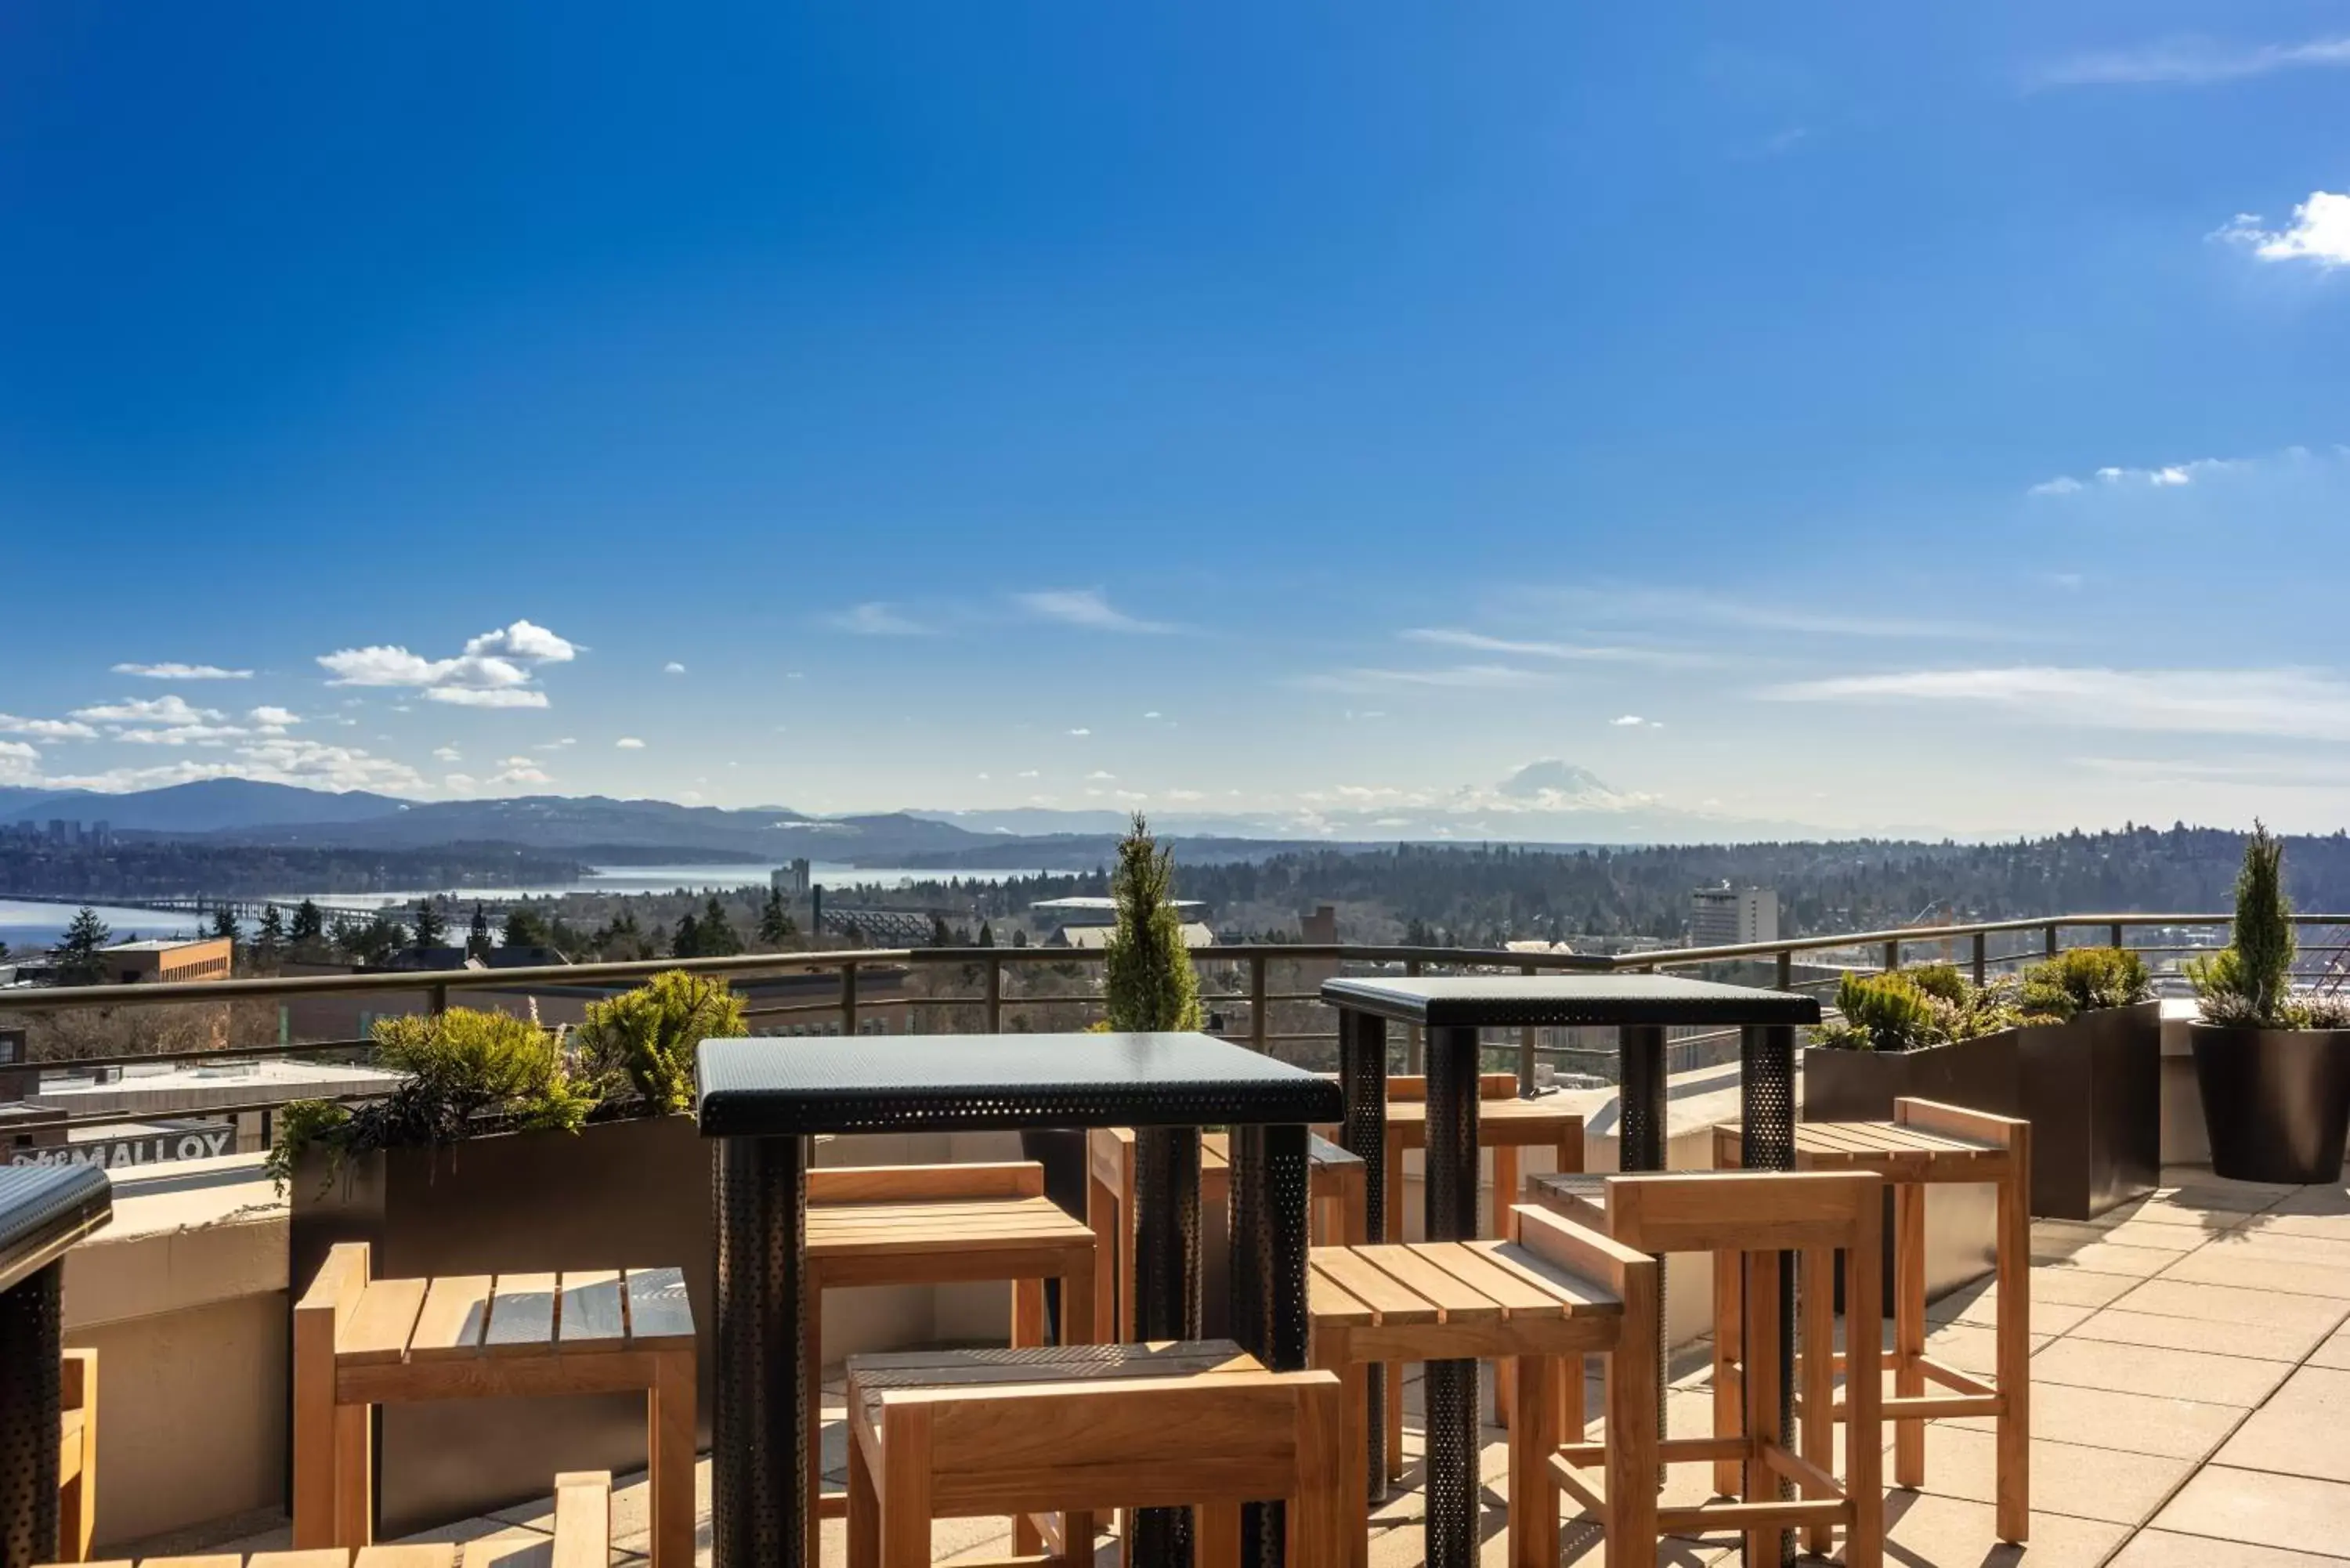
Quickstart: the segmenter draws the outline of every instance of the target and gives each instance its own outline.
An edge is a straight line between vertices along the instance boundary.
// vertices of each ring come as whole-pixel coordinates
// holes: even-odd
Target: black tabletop
[[[1353,977],[1326,980],[1321,989],[1322,1000],[1336,1006],[1430,1027],[1617,1025],[1791,1025],[1820,1023],[1821,1004],[1812,996],[1669,976],[1627,973],[1403,979]]]
[[[102,1227],[111,1216],[111,1183],[104,1168],[91,1165],[0,1167],[0,1289],[8,1288],[56,1259],[76,1242]]]
[[[1343,1113],[1340,1090],[1333,1081],[1203,1033],[1087,1033],[742,1038],[702,1041],[698,1051],[697,1114],[704,1136],[782,1136],[839,1132],[1336,1122]]]

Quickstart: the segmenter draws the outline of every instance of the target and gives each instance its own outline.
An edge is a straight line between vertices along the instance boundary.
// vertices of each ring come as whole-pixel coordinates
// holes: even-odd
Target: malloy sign
[[[234,1152],[234,1127],[225,1126],[198,1130],[14,1150],[10,1163],[20,1166],[97,1165],[111,1168],[213,1157]]]

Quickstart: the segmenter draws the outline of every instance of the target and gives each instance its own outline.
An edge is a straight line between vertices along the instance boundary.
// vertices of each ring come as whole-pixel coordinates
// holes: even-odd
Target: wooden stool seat
[[[812,1302],[826,1289],[1007,1282],[1011,1288],[1010,1340],[1013,1346],[1041,1346],[1045,1339],[1045,1280],[1062,1281],[1061,1338],[1071,1345],[1095,1338],[1096,1232],[1045,1197],[1042,1166],[1031,1161],[936,1166],[832,1168],[808,1172],[805,1278]],[[806,1561],[818,1561],[820,1520],[847,1514],[849,1494],[822,1490],[820,1441],[807,1444]],[[821,1431],[821,1310],[811,1314],[803,1341],[810,1434]],[[1020,1526],[1020,1551],[1035,1550],[1024,1520]]]
[[[646,1396],[654,1568],[690,1568],[694,1553],[695,1333],[681,1272],[673,1268],[378,1280],[371,1278],[367,1243],[337,1244],[294,1311],[294,1541],[297,1549],[364,1547],[373,1542],[371,1407],[381,1404],[638,1391]]]
[[[1340,1383],[1327,1372],[1272,1373],[1230,1341],[1138,1345],[1087,1345],[856,1356],[847,1363],[850,1438],[849,1568],[929,1568],[934,1519],[1010,1514],[1071,1568],[1093,1563],[1093,1514],[1117,1507],[1198,1506],[1197,1563],[1223,1565],[1238,1559],[1243,1502],[1286,1501],[1292,1568],[1337,1568],[1343,1518]]]
[[[1521,1412],[1544,1404],[1543,1391],[1556,1358],[1613,1349],[1620,1340],[1626,1304],[1619,1292],[1572,1270],[1544,1241],[1565,1227],[1536,1212],[1533,1239],[1315,1248],[1309,1252],[1309,1303],[1315,1366],[1339,1374],[1345,1384],[1350,1563],[1368,1563],[1368,1366],[1399,1361],[1486,1359],[1503,1363],[1496,1378],[1516,1380]],[[1550,1498],[1547,1484],[1535,1481],[1555,1444],[1555,1422],[1521,1420],[1511,1430],[1510,1523],[1513,1538],[1542,1536],[1532,1516]],[[1555,1520],[1553,1509],[1550,1561],[1555,1560]],[[1629,1253],[1625,1262],[1645,1267],[1648,1261]]]
[[[460,1547],[444,1542],[365,1547],[353,1553],[345,1548],[315,1548],[258,1552],[246,1556],[230,1553],[114,1560],[97,1568],[458,1568]],[[550,1561],[559,1568],[600,1568],[610,1560],[610,1472],[567,1472],[556,1477],[554,1526]],[[482,1568],[518,1550],[515,1542],[499,1539],[463,1547],[464,1568]]]
[[[1894,1346],[1881,1354],[1880,1368],[1895,1374],[1895,1392],[1882,1400],[1884,1418],[1895,1426],[1895,1484],[1910,1489],[1925,1484],[1925,1423],[1932,1418],[1989,1416],[1994,1419],[1997,1533],[2002,1542],[2022,1543],[2029,1532],[2030,1123],[1908,1097],[1896,1100],[1891,1121],[1798,1123],[1794,1133],[1797,1168],[1809,1171],[1870,1170],[1883,1176],[1894,1197]],[[1998,1190],[1996,1376],[1988,1381],[1937,1360],[1925,1351],[1925,1188],[1930,1184],[1990,1183]],[[1833,1375],[1850,1366],[1850,1350],[1802,1375],[1800,1406],[1808,1451],[1826,1444],[1829,1426],[1846,1417],[1846,1404],[1833,1396]],[[1714,1379],[1718,1429],[1744,1370],[1733,1314],[1717,1290]],[[1737,1163],[1740,1127],[1727,1123],[1715,1128],[1715,1165]],[[1847,1323],[1848,1348],[1870,1338]],[[1825,1301],[1806,1310],[1830,1311]]]

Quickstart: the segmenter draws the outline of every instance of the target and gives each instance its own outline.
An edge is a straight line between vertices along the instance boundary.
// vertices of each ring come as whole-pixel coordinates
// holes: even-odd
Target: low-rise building
[[[191,939],[156,939],[115,944],[100,950],[98,956],[105,962],[105,983],[169,983],[223,981],[231,977],[234,946],[228,937]]]

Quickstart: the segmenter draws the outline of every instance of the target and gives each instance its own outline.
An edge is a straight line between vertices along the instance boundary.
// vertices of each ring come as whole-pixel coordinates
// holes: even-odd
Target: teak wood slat
[[[408,1344],[411,1361],[478,1355],[487,1324],[494,1280],[490,1275],[435,1277],[432,1280]]]

